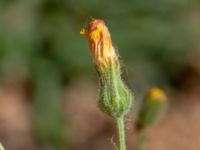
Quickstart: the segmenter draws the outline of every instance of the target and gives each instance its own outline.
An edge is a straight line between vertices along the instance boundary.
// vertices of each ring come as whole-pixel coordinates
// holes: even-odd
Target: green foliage
[[[142,59],[147,61],[152,64],[151,68],[155,68],[152,73],[155,77],[151,80],[151,73],[138,81],[140,85],[143,79],[148,79],[148,82],[160,82],[169,78],[173,69],[171,63],[180,68],[184,65],[187,52],[194,44],[193,36],[188,24],[190,12],[192,11],[193,1],[181,0],[154,0],[148,2],[144,0],[111,1],[103,0],[99,1],[85,0],[87,1],[78,0],[74,1],[70,0],[52,0],[38,1],[32,0],[24,1],[4,2],[0,8],[1,15],[0,38],[0,59],[1,63],[0,70],[6,79],[13,72],[13,68],[20,68],[20,76],[31,76],[31,66],[36,63],[37,57],[43,56],[51,60],[58,66],[58,70],[65,79],[69,79],[73,76],[88,72],[91,65],[91,60],[87,52],[87,45],[78,34],[80,28],[89,16],[102,18],[107,22],[113,37],[114,41],[119,49],[122,56],[125,60],[133,65],[133,68],[138,68],[135,64]],[[144,74],[146,69],[142,68],[137,70],[138,74]],[[136,73],[132,73],[139,78]],[[160,65],[155,65],[155,63]]]
[[[60,75],[58,71],[53,66],[53,64],[49,67],[50,62],[40,61],[41,64],[35,69],[35,75],[34,86],[33,84],[34,90],[33,97],[34,101],[33,105],[35,114],[34,121],[35,136],[37,137],[37,141],[40,143],[48,143],[48,144],[56,149],[63,146],[64,143],[63,138],[64,122],[63,117],[61,114],[61,109],[60,111],[61,106],[60,101],[61,86]]]

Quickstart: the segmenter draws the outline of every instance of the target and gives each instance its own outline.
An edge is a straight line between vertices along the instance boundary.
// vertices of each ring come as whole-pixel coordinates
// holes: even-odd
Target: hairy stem
[[[118,133],[118,137],[119,147],[118,145],[119,149],[120,150],[126,150],[125,134],[124,121],[124,116],[122,116],[118,118],[117,117],[116,121]]]

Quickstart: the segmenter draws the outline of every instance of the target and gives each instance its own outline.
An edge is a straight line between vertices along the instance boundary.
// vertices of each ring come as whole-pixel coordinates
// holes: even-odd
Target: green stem
[[[4,150],[4,148],[0,142],[0,150]]]
[[[124,116],[122,116],[118,118],[117,117],[116,121],[118,132],[118,137],[119,147],[118,145],[119,149],[120,150],[126,150],[125,134],[124,121]]]
[[[140,131],[139,132],[139,133],[136,145],[136,150],[143,150],[143,146],[145,142],[146,139],[145,136],[144,132],[142,130]]]

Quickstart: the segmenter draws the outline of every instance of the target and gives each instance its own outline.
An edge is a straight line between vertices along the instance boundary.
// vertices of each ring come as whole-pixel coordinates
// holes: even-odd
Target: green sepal
[[[137,126],[141,128],[143,128],[158,121],[162,116],[165,111],[167,106],[166,102],[158,101],[154,100],[156,101],[151,101],[146,100],[143,104],[141,109],[140,110],[137,122]]]
[[[121,78],[121,74],[119,66],[116,66],[112,65],[111,67],[106,70],[102,71],[104,72],[99,73],[100,79],[100,93],[99,106],[102,111],[115,118],[117,118],[123,115],[127,114],[128,110],[129,111],[132,104],[132,97],[131,93]]]

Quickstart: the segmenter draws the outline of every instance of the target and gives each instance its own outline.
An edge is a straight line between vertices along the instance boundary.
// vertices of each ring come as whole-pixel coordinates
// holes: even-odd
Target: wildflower
[[[147,98],[147,100],[153,102],[158,101],[162,103],[164,103],[168,100],[167,99],[165,92],[159,88],[155,87],[153,88],[151,88],[148,93]]]
[[[85,34],[87,39],[88,40],[90,49],[96,69],[99,75],[100,81],[100,93],[99,106],[102,111],[115,118],[122,116],[124,116],[129,110],[131,106],[132,101],[132,97],[130,92],[124,83],[121,78],[121,71],[118,56],[112,43],[111,36],[107,27],[106,26],[104,21],[100,19],[92,19],[91,21],[86,28],[81,30],[80,34]]]
[[[152,88],[148,91],[141,108],[139,112],[138,120],[137,121],[137,125],[139,128],[143,128],[148,125],[154,123],[159,120],[162,115],[165,111],[167,104],[167,98],[165,92],[159,88],[155,87],[153,88]]]

